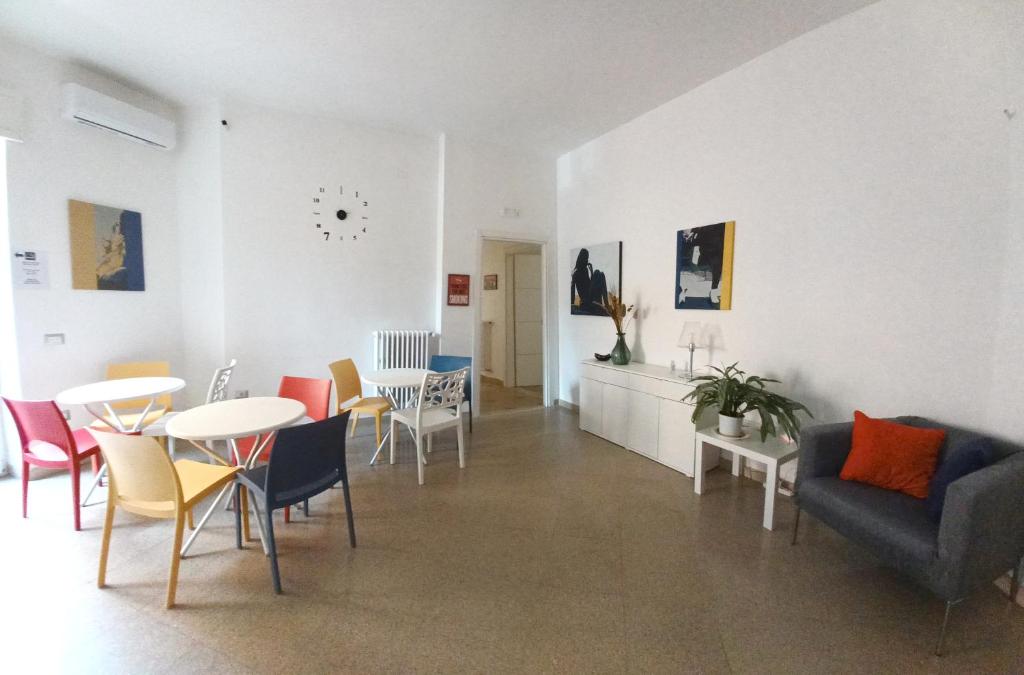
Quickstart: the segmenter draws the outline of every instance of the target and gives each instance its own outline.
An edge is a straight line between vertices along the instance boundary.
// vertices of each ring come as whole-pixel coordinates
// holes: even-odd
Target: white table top
[[[392,368],[372,371],[362,374],[361,378],[366,385],[388,388],[419,387],[422,383],[424,375],[432,371],[426,369],[408,368]]]
[[[175,392],[185,387],[184,379],[172,377],[138,377],[103,381],[79,386],[60,392],[56,398],[57,402],[64,405],[83,405],[107,403],[143,398],[153,398],[160,395]]]
[[[223,440],[252,436],[291,425],[306,416],[306,408],[301,402],[291,399],[276,397],[253,397],[221,401],[199,406],[177,414],[167,423],[166,431],[169,435],[186,440]]]
[[[749,436],[741,439],[732,438],[719,435],[714,427],[706,427],[697,430],[697,440],[756,459],[761,456],[767,460],[776,460],[783,461],[797,454],[799,449],[796,443],[786,443],[774,436],[770,436],[762,443],[759,430],[755,429],[747,429]]]

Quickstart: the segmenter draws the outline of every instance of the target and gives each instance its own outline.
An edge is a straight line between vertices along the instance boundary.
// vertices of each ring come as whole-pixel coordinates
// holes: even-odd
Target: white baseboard
[[[579,405],[560,399],[556,399],[556,405],[567,409],[578,414],[579,410]]]

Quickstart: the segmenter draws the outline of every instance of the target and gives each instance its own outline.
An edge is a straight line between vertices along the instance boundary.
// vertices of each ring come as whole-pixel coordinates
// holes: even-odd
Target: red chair
[[[22,494],[23,518],[27,518],[27,503],[30,465],[53,469],[67,469],[71,472],[74,513],[74,527],[76,531],[80,530],[80,463],[87,458],[91,458],[94,475],[100,468],[100,451],[97,443],[85,427],[72,431],[54,401],[20,401],[3,398],[13,418],[20,437],[22,448]]]
[[[305,405],[307,417],[314,422],[326,419],[329,415],[329,407],[332,383],[332,379],[323,379],[288,376],[283,376],[280,382],[278,393],[279,397],[297,400]],[[242,463],[253,449],[254,437],[248,437],[236,440],[240,456],[235,462]],[[273,437],[259,456],[258,461],[268,461],[273,445]],[[285,522],[290,522],[290,507],[286,507],[284,511],[285,515]]]

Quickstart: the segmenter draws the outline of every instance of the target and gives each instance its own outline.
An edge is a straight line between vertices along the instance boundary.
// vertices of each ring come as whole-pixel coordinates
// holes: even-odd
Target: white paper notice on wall
[[[14,289],[35,289],[42,290],[49,289],[48,258],[46,252],[35,250],[14,250],[12,263],[13,285]]]

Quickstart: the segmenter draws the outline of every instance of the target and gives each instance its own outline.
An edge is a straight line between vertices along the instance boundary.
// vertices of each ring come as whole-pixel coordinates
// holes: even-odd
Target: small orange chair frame
[[[338,414],[348,411],[352,411],[352,419],[351,436],[355,435],[359,414],[371,415],[375,418],[376,438],[377,447],[381,446],[382,438],[382,415],[392,409],[390,402],[384,397],[363,397],[361,381],[356,367],[352,359],[342,359],[328,365],[335,383],[337,407]]]
[[[234,484],[235,474],[242,468],[205,463],[184,459],[173,462],[154,438],[91,430],[96,439],[109,470],[109,488],[97,580],[97,586],[102,589],[106,584],[106,572],[115,508],[119,507],[129,512],[148,517],[175,520],[175,531],[166,601],[166,608],[174,607],[186,514],[208,496],[219,490],[223,493]]]

